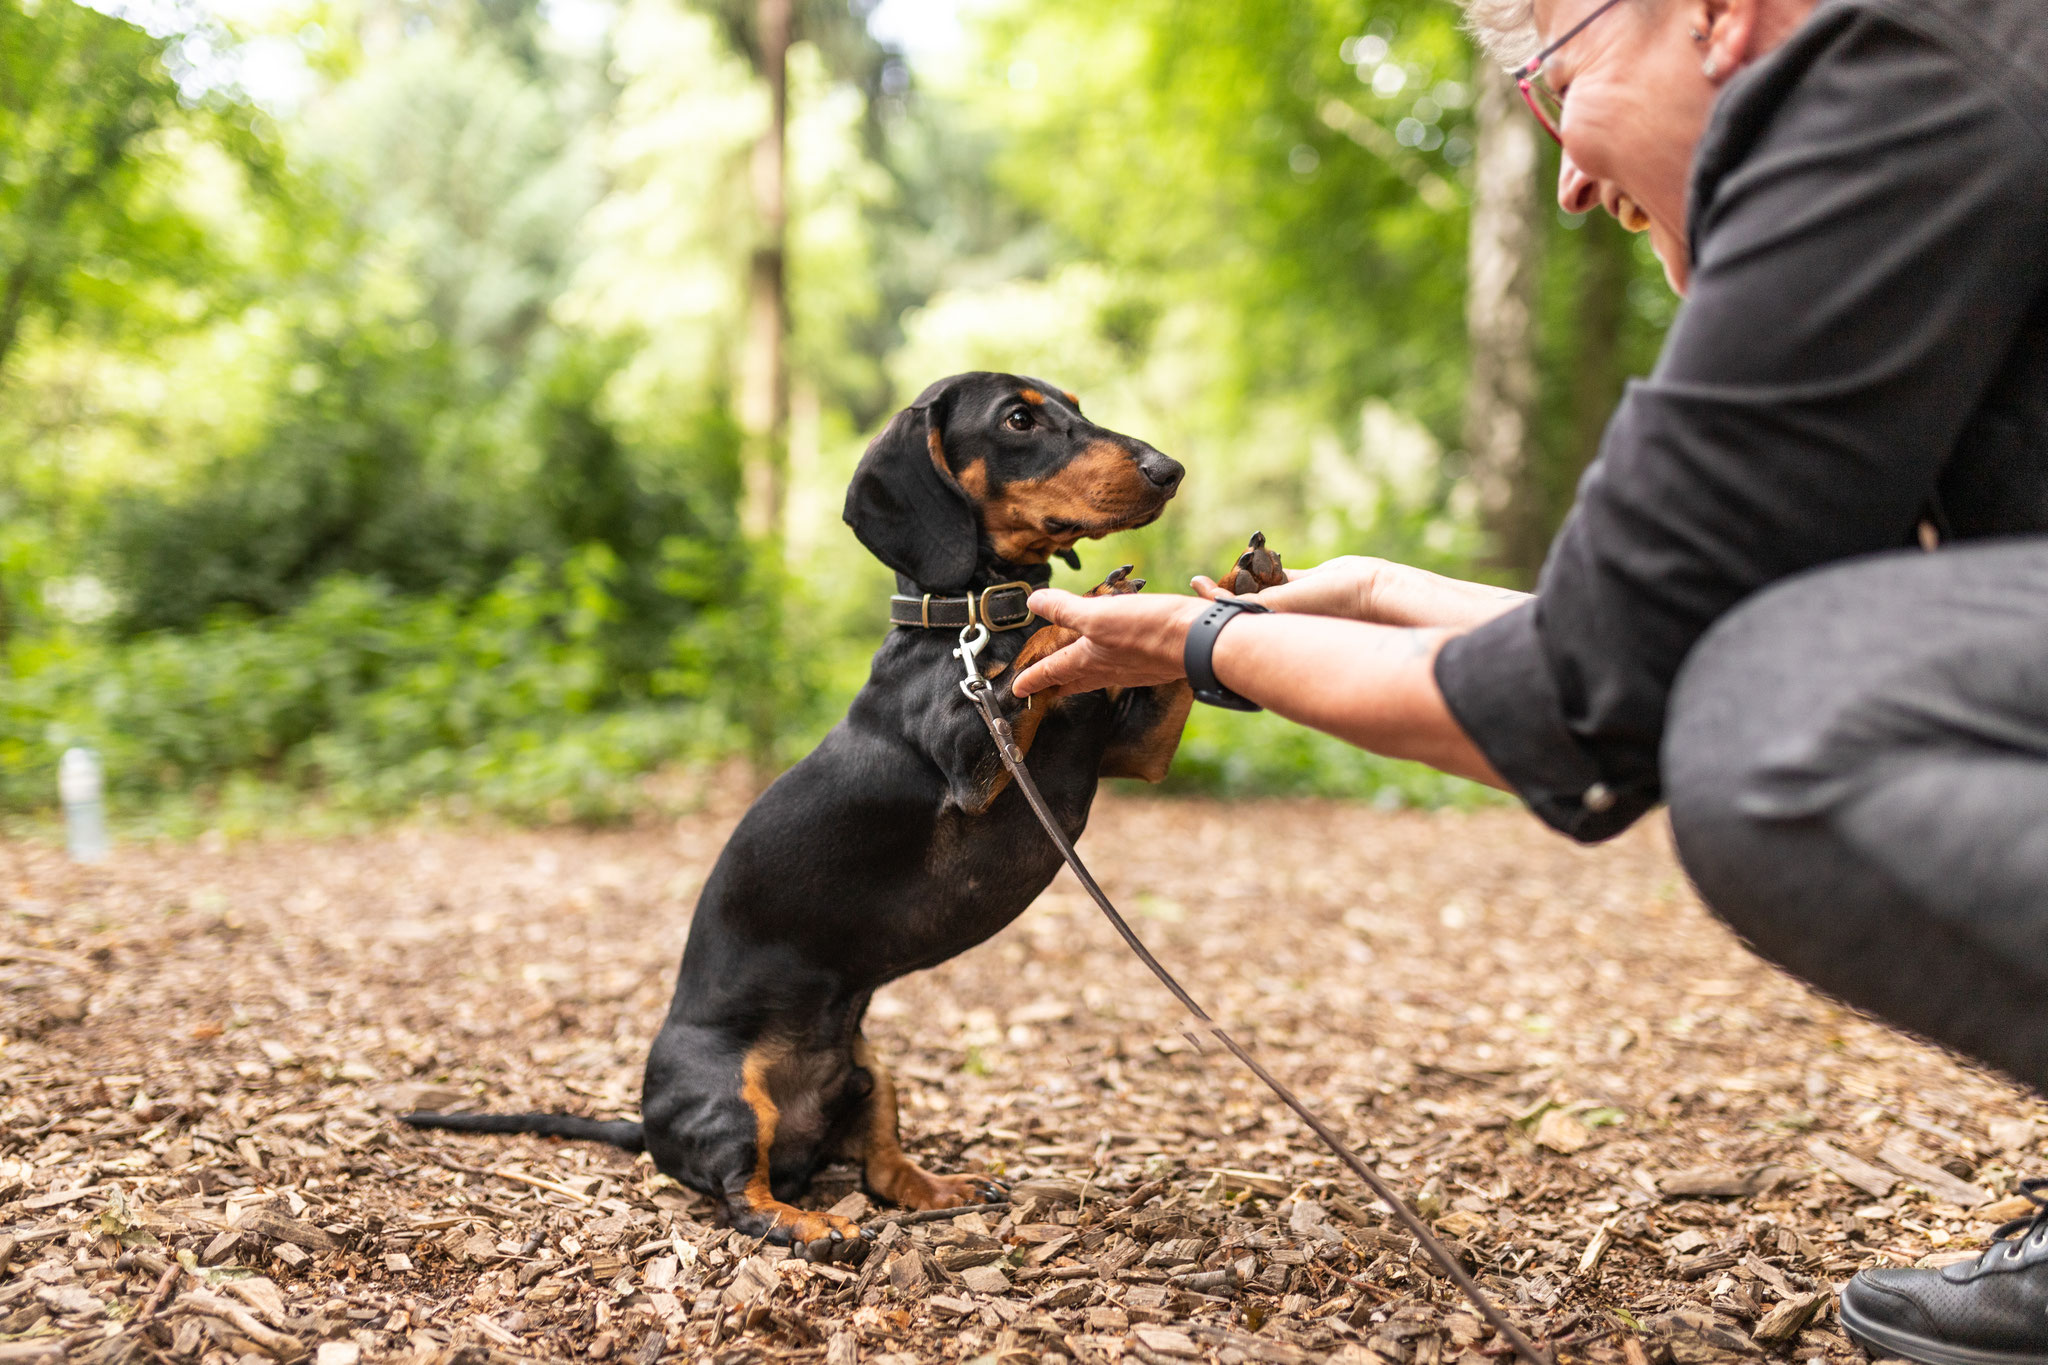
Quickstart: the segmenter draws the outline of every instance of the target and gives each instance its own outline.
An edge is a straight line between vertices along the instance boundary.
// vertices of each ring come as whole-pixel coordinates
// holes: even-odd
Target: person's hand
[[[1011,683],[1015,695],[1025,696],[1055,688],[1064,693],[1080,693],[1112,686],[1137,687],[1176,681],[1184,676],[1182,661],[1187,631],[1205,605],[1193,597],[1134,594],[1086,597],[1055,589],[1041,589],[1030,595],[1029,606],[1036,615],[1081,637],[1020,673]]]
[[[1358,556],[1342,556],[1305,570],[1281,569],[1288,581],[1265,589],[1254,595],[1257,602],[1270,610],[1374,621],[1373,600],[1382,576],[1401,567],[1382,560]],[[1197,575],[1191,582],[1196,593],[1210,601],[1235,597],[1207,576]]]
[[[1457,580],[1381,559],[1361,556],[1342,556],[1305,570],[1284,570],[1289,581],[1263,590],[1252,599],[1272,611],[1342,617],[1371,623],[1409,627],[1468,628],[1481,624],[1526,600],[1528,595],[1493,586]],[[1209,600],[1233,597],[1210,578],[1199,576],[1193,580],[1194,591]]]

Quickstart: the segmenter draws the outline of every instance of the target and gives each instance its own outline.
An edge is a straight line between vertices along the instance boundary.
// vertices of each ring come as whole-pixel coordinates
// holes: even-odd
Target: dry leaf
[[[1537,1121],[1533,1134],[1536,1144],[1562,1154],[1575,1154],[1592,1143],[1592,1133],[1579,1120],[1564,1110],[1552,1108],[1544,1112]]]

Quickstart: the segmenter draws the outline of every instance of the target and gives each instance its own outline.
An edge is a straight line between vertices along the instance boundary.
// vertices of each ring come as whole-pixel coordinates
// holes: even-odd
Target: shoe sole
[[[1926,1365],[2048,1365],[2048,1353],[2027,1353],[1961,1346],[1922,1336],[1891,1326],[1874,1324],[1863,1318],[1846,1302],[1840,1302],[1838,1310],[1840,1325],[1866,1350],[1876,1357],[1900,1357]]]

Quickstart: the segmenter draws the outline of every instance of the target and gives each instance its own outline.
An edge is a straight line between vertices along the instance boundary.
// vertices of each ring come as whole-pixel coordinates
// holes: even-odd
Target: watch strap
[[[1241,711],[1259,711],[1263,708],[1222,685],[1217,679],[1213,667],[1213,651],[1216,639],[1224,627],[1242,613],[1267,614],[1269,609],[1252,602],[1236,599],[1220,599],[1211,603],[1189,628],[1184,646],[1183,665],[1195,699],[1210,705]]]

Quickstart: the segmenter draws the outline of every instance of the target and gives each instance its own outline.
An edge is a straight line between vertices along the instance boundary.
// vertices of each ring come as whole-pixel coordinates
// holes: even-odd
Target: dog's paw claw
[[[1144,585],[1145,579],[1132,579],[1130,575],[1134,566],[1126,564],[1107,575],[1087,596],[1108,596],[1123,595],[1139,591]]]
[[[829,1259],[829,1248],[845,1239],[849,1233],[858,1230],[858,1224],[832,1214],[808,1212],[784,1205],[773,1205],[734,1219],[734,1225],[746,1235],[760,1237],[767,1243],[789,1247],[801,1259],[820,1259],[819,1250],[828,1249],[824,1259]]]

